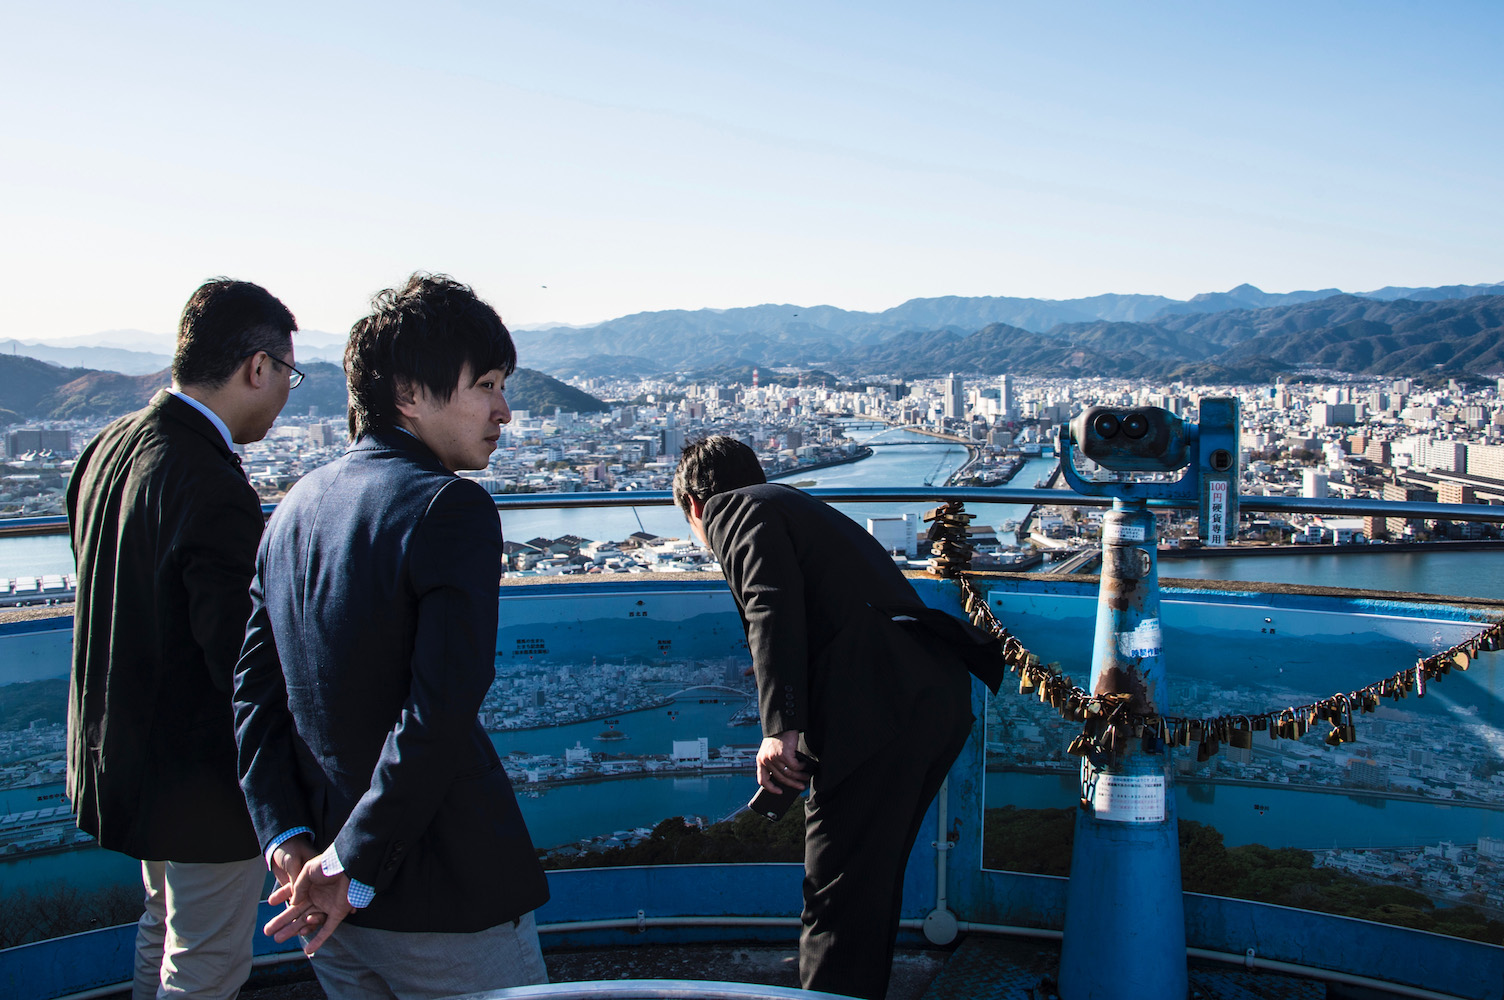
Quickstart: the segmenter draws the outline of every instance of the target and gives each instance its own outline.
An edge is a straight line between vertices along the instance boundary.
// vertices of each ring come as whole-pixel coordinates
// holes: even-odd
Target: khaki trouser
[[[144,912],[138,923],[133,1000],[234,1000],[250,972],[258,906],[268,877],[265,861],[259,856],[248,860],[219,864],[142,861],[142,876],[146,895]]]

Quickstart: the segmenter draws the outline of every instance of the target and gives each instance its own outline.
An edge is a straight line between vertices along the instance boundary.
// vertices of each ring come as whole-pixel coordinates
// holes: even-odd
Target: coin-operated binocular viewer
[[[1086,731],[1071,748],[1082,755],[1079,809],[1076,820],[1059,981],[1062,1000],[1093,1000],[1141,995],[1179,1000],[1187,995],[1184,914],[1171,754],[1187,737],[1164,722],[1169,696],[1163,646],[1157,567],[1157,529],[1148,500],[1199,501],[1201,540],[1210,545],[1224,545],[1237,537],[1239,412],[1236,398],[1202,399],[1197,425],[1159,407],[1091,407],[1060,430],[1061,473],[1074,491],[1086,495],[1114,497],[1102,524],[1102,565],[1090,687],[1094,700]],[[1090,479],[1074,466],[1077,453],[1097,472]]]

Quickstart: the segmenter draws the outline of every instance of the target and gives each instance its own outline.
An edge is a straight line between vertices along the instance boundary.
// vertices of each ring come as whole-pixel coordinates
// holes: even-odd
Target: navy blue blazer
[[[356,925],[399,931],[474,932],[514,918],[547,902],[547,883],[499,757],[476,716],[493,678],[502,537],[495,505],[479,485],[451,474],[414,436],[395,430],[363,436],[344,456],[299,480],[272,516],[259,551],[251,617],[235,679],[235,712],[241,782],[261,846],[293,827],[310,826],[320,850],[333,842],[348,875],[375,888],[375,901],[349,918]]]

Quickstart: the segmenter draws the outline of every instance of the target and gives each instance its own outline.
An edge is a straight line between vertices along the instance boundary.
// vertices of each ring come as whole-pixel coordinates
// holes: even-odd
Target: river
[[[1160,565],[1160,576],[1193,579],[1285,583],[1492,598],[1504,596],[1504,556],[1495,551],[1433,552],[1387,552],[1383,546],[1355,547],[1351,553],[1250,558],[1215,556],[1167,561]],[[910,447],[875,447],[871,458],[780,480],[793,485],[834,488],[916,486],[928,481],[941,482],[965,463],[965,448],[900,429],[853,431],[851,437],[862,444],[899,438],[924,442]],[[644,507],[509,511],[504,516],[504,532],[513,541],[572,534],[595,540],[621,540],[642,529],[666,537],[688,537],[687,525],[678,509],[669,505]],[[68,541],[62,535],[0,539],[0,577],[72,573],[74,566]],[[842,504],[837,506],[861,524],[868,517],[929,510],[933,503],[906,504]],[[1028,507],[1017,504],[972,504],[967,509],[995,527],[1022,517]],[[1054,459],[1034,459],[1026,463],[1011,485],[1029,488],[1054,467]]]

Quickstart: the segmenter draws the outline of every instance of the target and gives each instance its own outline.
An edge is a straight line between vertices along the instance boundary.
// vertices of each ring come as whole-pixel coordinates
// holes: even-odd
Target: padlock
[[[1252,731],[1249,727],[1248,717],[1244,716],[1234,729],[1230,730],[1230,746],[1239,749],[1252,749]]]

